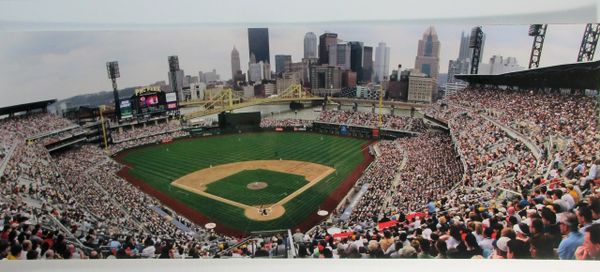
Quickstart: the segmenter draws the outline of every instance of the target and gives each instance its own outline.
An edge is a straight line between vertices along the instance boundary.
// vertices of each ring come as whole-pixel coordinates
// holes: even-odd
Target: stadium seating
[[[322,111],[316,121],[328,123],[350,125],[360,126],[374,128],[379,127],[379,115],[376,113],[353,111],[343,111]],[[413,118],[405,116],[396,116],[388,114],[382,114],[382,128],[396,130],[401,130],[419,132],[425,131],[426,127],[421,118]]]
[[[294,119],[288,118],[279,120],[270,118],[265,118],[261,119],[260,127],[263,128],[287,127],[312,127],[313,122],[310,120]]]
[[[223,258],[280,257],[291,248],[288,239],[293,239],[297,257],[326,258],[523,258],[600,259],[597,253],[587,250],[583,242],[588,236],[576,234],[568,241],[561,234],[589,232],[597,240],[600,215],[600,193],[598,187],[598,153],[600,145],[597,139],[598,102],[592,97],[544,92],[534,90],[518,91],[470,87],[424,109],[424,113],[448,124],[449,133],[429,127],[419,118],[382,115],[383,128],[421,132],[415,137],[379,141],[372,149],[377,157],[358,180],[353,195],[357,201],[344,201],[329,219],[309,230],[296,230],[291,237],[286,233],[256,235],[242,239],[226,236],[204,228],[179,215],[115,174],[122,166],[97,147],[85,144],[51,155],[43,146],[82,131],[68,120],[46,113],[32,114],[0,120],[0,197],[0,259],[147,258]],[[110,155],[138,146],[187,135],[176,121],[111,134],[116,144],[110,146]],[[373,113],[341,111],[323,111],[316,121],[376,128],[380,117]],[[311,126],[313,121],[290,119],[262,119],[261,127]],[[576,247],[566,248],[565,243],[575,243]],[[26,142],[32,137],[39,137],[36,142]]]

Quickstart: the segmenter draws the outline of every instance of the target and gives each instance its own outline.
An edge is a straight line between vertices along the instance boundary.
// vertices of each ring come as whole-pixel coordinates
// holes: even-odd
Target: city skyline
[[[121,73],[118,83],[120,88],[147,85],[157,81],[167,81],[168,66],[164,63],[167,56],[178,55],[181,69],[189,74],[216,69],[218,73],[225,74],[231,70],[231,49],[234,45],[241,52],[248,52],[247,29],[235,27],[215,27],[180,30],[146,31],[48,32],[12,32],[3,34],[8,39],[0,45],[0,61],[11,64],[0,67],[0,81],[3,85],[1,106],[5,106],[51,98],[62,99],[76,95],[110,90],[110,82],[106,77],[105,62],[111,60],[119,61]],[[331,26],[315,27],[269,27],[271,59],[269,63],[274,63],[274,55],[279,54],[291,55],[294,62],[302,61],[305,33],[310,32],[320,35],[326,31],[337,33],[340,40],[363,42],[365,46],[376,47],[381,40],[391,48],[389,65],[396,68],[399,63],[404,68],[410,68],[416,55],[417,43],[427,25],[403,26],[384,25],[380,26],[350,27]],[[494,55],[513,57],[522,65],[528,63],[532,39],[527,34],[528,25],[508,26],[482,26],[487,36],[486,47],[482,61],[487,62]],[[585,24],[572,25],[550,25],[541,59],[540,67],[575,62]],[[456,58],[459,51],[461,31],[469,32],[473,25],[442,25],[435,27],[443,47],[440,53],[440,73],[446,73],[448,61]],[[249,60],[243,55],[240,62],[245,65]],[[11,90],[18,90],[18,95],[8,95]],[[242,65],[241,70],[247,71],[248,66]],[[179,41],[175,45],[172,40]]]

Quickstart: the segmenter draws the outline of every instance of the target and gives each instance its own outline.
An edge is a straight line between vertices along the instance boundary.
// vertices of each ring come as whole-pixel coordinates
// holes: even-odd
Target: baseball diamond
[[[124,152],[115,158],[130,167],[119,172],[121,176],[162,199],[169,198],[173,209],[177,211],[179,206],[185,206],[195,212],[195,216],[190,216],[192,220],[217,222],[219,231],[235,233],[245,233],[256,230],[288,228],[300,225],[313,216],[326,200],[333,209],[331,198],[340,200],[343,195],[331,196],[333,192],[342,184],[349,189],[353,183],[347,180],[359,166],[365,163],[364,146],[368,141],[357,139],[298,132],[296,133],[254,133],[218,136],[176,141],[165,145],[151,145]],[[253,182],[264,182],[268,186],[260,190],[251,190],[246,187]]]

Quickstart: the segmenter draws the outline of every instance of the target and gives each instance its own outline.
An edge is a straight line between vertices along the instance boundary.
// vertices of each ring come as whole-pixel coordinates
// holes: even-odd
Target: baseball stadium
[[[439,73],[430,55],[440,50],[435,27],[424,30],[414,70],[395,70],[378,82],[373,72],[363,67],[359,72],[321,63],[318,58],[288,65],[279,75],[250,84],[241,79],[213,82],[200,93],[191,81],[182,85],[178,56],[169,56],[169,83],[140,87],[124,96],[116,84],[122,77],[117,60],[105,64],[113,91],[108,102],[98,106],[61,107],[57,99],[0,107],[0,260],[90,259],[329,258],[543,259],[600,260],[600,172],[599,111],[600,61],[592,60],[600,32],[600,24],[588,24],[576,62],[538,67],[547,25],[532,25],[528,33],[534,39],[529,68],[493,74],[478,74],[485,28],[477,25],[462,42],[469,56],[450,63],[449,83],[438,87],[433,75]],[[262,29],[247,29],[250,36]]]

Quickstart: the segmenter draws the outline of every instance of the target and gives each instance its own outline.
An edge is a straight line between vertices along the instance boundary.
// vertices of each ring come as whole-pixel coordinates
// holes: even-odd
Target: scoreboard
[[[131,118],[138,118],[162,115],[177,115],[179,109],[175,93],[170,92],[168,93],[160,91],[160,88],[154,87],[146,87],[144,88],[136,89],[134,95],[132,95],[130,99],[121,100],[120,103],[122,112],[123,110],[126,114],[122,115],[122,119]]]

